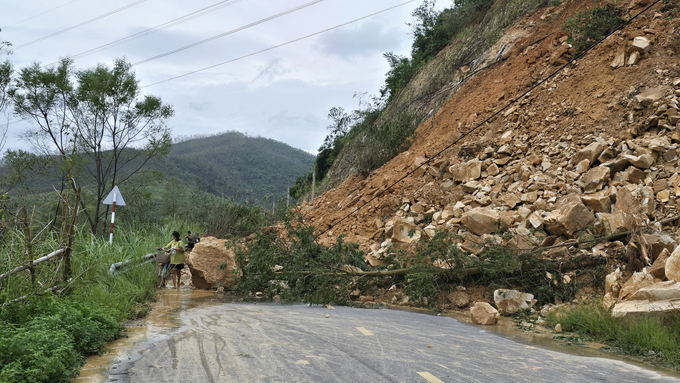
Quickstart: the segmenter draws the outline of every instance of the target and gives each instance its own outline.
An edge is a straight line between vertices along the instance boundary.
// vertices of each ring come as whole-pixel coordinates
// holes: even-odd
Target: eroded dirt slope
[[[556,7],[543,8],[524,18],[506,33],[524,36],[497,62],[470,79],[437,113],[418,128],[409,151],[402,153],[366,178],[353,176],[300,209],[319,232],[328,230],[320,239],[328,245],[343,233],[348,241],[359,243],[371,264],[380,264],[385,254],[397,248],[404,249],[433,235],[436,230],[454,231],[465,238],[460,247],[471,253],[479,252],[489,240],[524,249],[551,245],[583,236],[624,230],[631,219],[624,216],[634,205],[638,224],[654,223],[676,215],[676,197],[680,195],[677,121],[680,71],[677,65],[680,48],[678,20],[670,20],[660,4],[578,60],[438,157],[434,155],[559,68],[571,57],[561,28],[566,18],[594,5],[588,0],[573,0]],[[338,224],[331,226],[376,196],[387,187],[430,158],[428,164]],[[617,4],[635,15],[643,8],[639,2],[630,1]],[[650,47],[634,48],[633,40],[643,36]],[[499,237],[499,230],[513,233],[511,240]],[[546,256],[564,256],[562,250]]]

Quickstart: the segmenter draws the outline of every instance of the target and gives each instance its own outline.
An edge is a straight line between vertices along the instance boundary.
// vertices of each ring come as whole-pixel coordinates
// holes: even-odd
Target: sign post
[[[110,230],[110,236],[109,243],[112,244],[113,236],[113,232],[115,217],[115,213],[116,205],[125,206],[125,202],[117,186],[115,186],[103,202],[103,204],[108,205],[112,205],[111,223]]]

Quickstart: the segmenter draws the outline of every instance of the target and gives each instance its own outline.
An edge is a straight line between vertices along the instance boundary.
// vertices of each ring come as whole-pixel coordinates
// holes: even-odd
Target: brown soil
[[[625,122],[623,104],[636,89],[646,89],[680,76],[676,55],[677,43],[673,40],[678,31],[678,21],[666,21],[666,15],[656,14],[661,6],[641,16],[625,29],[618,32],[573,65],[564,70],[523,99],[519,118],[504,118],[502,114],[481,127],[436,159],[431,157],[530,88],[536,82],[560,67],[548,63],[550,56],[566,37],[560,28],[567,17],[572,17],[580,10],[592,7],[591,0],[575,0],[565,3],[557,9],[541,9],[527,16],[508,32],[521,28],[534,28],[535,32],[515,46],[508,57],[472,79],[431,118],[424,122],[415,133],[411,147],[365,178],[353,175],[340,185],[301,207],[301,211],[320,232],[332,228],[320,238],[323,244],[331,244],[338,235],[347,234],[346,241],[359,243],[365,252],[382,238],[381,219],[390,216],[406,201],[430,193],[433,204],[443,207],[452,200],[451,196],[432,185],[432,178],[410,176],[365,206],[360,207],[382,190],[415,168],[414,161],[419,156],[435,161],[445,159],[453,163],[462,161],[487,146],[495,146],[494,141],[506,130],[515,130],[515,137],[523,137],[528,145],[555,145],[563,139],[579,144],[592,142],[593,137],[604,134],[620,142],[631,137]],[[642,35],[653,41],[653,48],[637,65],[615,69],[610,66],[617,49],[626,47],[633,38]],[[356,212],[336,225],[332,225],[352,212]]]

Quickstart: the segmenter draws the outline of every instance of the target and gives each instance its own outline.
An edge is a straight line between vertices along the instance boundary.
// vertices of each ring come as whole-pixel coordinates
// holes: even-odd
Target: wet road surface
[[[153,339],[137,344],[134,350],[113,366],[106,382],[404,382],[647,382],[680,382],[677,378],[641,368],[618,360],[570,355],[523,344],[488,331],[483,328],[459,322],[449,317],[386,309],[357,309],[342,307],[329,308],[303,305],[224,303],[214,299],[208,299],[201,305],[186,306],[167,315],[175,318],[175,328],[154,335]],[[191,291],[165,292],[175,294],[180,301]]]

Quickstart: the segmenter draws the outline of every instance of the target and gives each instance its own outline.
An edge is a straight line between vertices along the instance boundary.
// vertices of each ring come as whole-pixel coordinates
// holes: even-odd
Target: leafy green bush
[[[77,375],[82,362],[82,356],[101,352],[106,344],[118,337],[121,327],[116,317],[109,308],[95,305],[91,302],[47,296],[34,298],[21,305],[14,305],[0,313],[0,340],[4,346],[0,350],[0,381],[55,382],[67,382],[70,377]]]
[[[0,349],[0,381],[5,382],[69,382],[70,378],[77,375],[82,361],[81,355],[74,349],[72,337],[66,330],[53,328],[43,323],[38,322],[31,326],[21,327],[5,324],[0,325],[0,337],[3,345]]]
[[[573,46],[577,53],[582,51],[603,38],[606,35],[625,22],[627,20],[622,17],[623,11],[615,6],[613,3],[608,3],[601,7],[596,7],[588,11],[582,11],[574,18],[567,19],[561,30],[568,34],[567,42]]]

